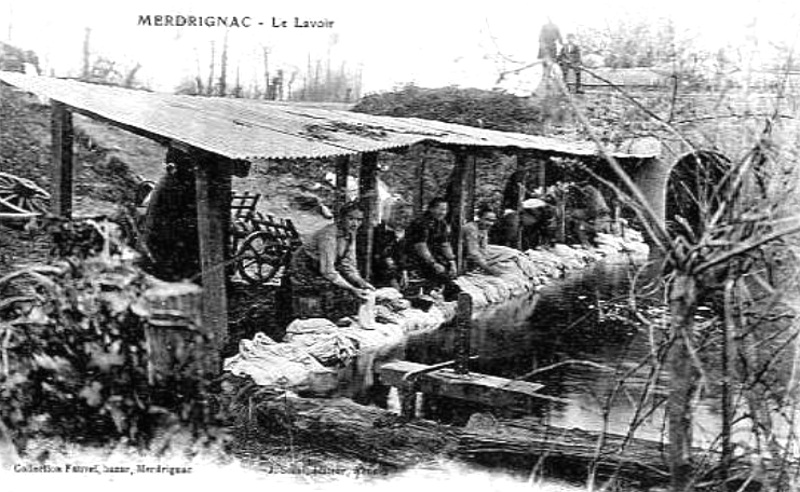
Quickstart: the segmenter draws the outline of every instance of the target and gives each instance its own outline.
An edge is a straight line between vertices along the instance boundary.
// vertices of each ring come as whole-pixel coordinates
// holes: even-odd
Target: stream
[[[542,393],[561,401],[545,400],[530,413],[549,425],[597,431],[605,430],[612,433],[625,434],[636,415],[637,404],[652,378],[657,380],[650,390],[655,401],[666,396],[666,379],[663,373],[651,378],[649,366],[637,367],[650,351],[650,334],[647,330],[625,320],[616,306],[622,305],[630,292],[632,269],[630,264],[601,262],[581,271],[576,271],[528,296],[510,301],[481,314],[472,322],[471,353],[480,357],[470,365],[471,371],[514,379],[536,370],[543,370],[524,379],[543,384]],[[436,331],[411,336],[404,347],[405,360],[428,364],[454,359],[455,328],[448,326]],[[507,416],[502,409],[490,409],[461,402],[438,401],[423,407],[425,416],[460,426],[475,411],[490,411],[499,416]],[[711,398],[700,401],[696,408],[696,438],[699,445],[706,444],[719,430],[719,405]],[[636,437],[660,440],[665,425],[663,405],[648,415],[641,415]],[[655,271],[647,271],[638,279],[636,292],[641,295],[647,282],[655,276]],[[657,291],[642,301],[643,307],[652,310],[661,293]],[[656,339],[665,334],[665,329],[655,329]]]

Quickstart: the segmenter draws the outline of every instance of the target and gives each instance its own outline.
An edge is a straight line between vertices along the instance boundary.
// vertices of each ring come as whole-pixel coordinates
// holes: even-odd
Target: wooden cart
[[[265,216],[255,209],[262,194],[247,192],[236,192],[232,195],[231,208],[231,238],[236,272],[247,282],[254,285],[262,285],[276,281],[289,262],[292,253],[301,243],[300,236],[291,220],[274,217],[270,215]]]

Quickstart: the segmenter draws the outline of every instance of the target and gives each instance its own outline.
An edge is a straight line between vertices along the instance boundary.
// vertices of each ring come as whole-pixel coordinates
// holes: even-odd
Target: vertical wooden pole
[[[413,383],[407,385],[398,387],[401,411],[401,417],[406,420],[411,420],[417,417],[417,392]]]
[[[53,100],[51,114],[52,158],[51,183],[51,211],[53,215],[65,218],[71,218],[72,212],[73,165],[73,126],[71,113],[63,103]]]
[[[415,181],[417,189],[414,198],[414,211],[416,216],[421,215],[425,209],[425,188],[424,184],[425,180],[426,164],[426,154],[425,149],[420,148],[415,154],[418,158],[418,162],[415,171]]]
[[[516,233],[515,244],[516,249],[521,251],[523,248],[522,242],[523,234],[522,215],[523,209],[523,203],[525,200],[527,195],[528,171],[529,156],[523,154],[523,155],[517,157],[517,171],[520,172],[520,179],[518,184],[516,208],[518,224]]]
[[[450,218],[450,224],[452,235],[451,241],[456,258],[459,273],[463,273],[465,268],[463,245],[461,230],[465,222],[472,219],[473,210],[468,210],[470,190],[473,186],[473,176],[475,172],[475,157],[468,155],[465,149],[460,149],[455,152],[455,165],[452,177],[452,192],[449,198]]]
[[[335,185],[336,189],[334,201],[334,215],[338,217],[340,210],[347,200],[347,185],[349,173],[349,169],[351,157],[348,155],[336,157],[336,180]]]
[[[372,273],[371,266],[373,247],[373,230],[376,225],[378,214],[378,189],[377,184],[378,156],[377,152],[370,152],[362,155],[359,173],[359,196],[363,207],[365,218],[359,237],[359,260],[363,277],[369,281]]]
[[[202,296],[202,314],[203,328],[212,338],[211,342],[212,352],[208,358],[211,370],[220,370],[220,351],[227,341],[228,332],[227,280],[225,267],[226,261],[227,225],[229,221],[230,209],[230,173],[226,160],[209,154],[202,154],[197,160],[196,179],[198,226],[203,291]]]
[[[546,188],[547,168],[548,157],[544,155],[537,155],[535,160],[536,164],[537,174],[537,187]]]
[[[567,205],[566,207],[567,197],[566,192],[562,191],[558,191],[556,195],[557,204],[556,205],[557,226],[556,237],[556,242],[564,244],[567,238],[566,232],[567,214]]]
[[[473,309],[473,302],[471,297],[468,293],[460,292],[457,299],[457,327],[455,349],[455,357],[456,363],[453,370],[458,374],[468,374],[469,370],[468,365],[471,348],[471,324]]]
[[[467,182],[467,195],[466,202],[467,214],[465,220],[470,222],[473,218],[476,210],[476,195],[477,173],[477,156],[474,154],[469,154],[467,158],[468,175]]]

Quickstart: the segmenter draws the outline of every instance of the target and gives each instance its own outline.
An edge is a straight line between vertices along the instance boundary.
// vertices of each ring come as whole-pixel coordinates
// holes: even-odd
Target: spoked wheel
[[[285,260],[286,247],[265,231],[258,231],[250,234],[244,239],[236,252],[237,264],[237,269],[241,276],[249,283],[258,285],[266,283],[274,277]]]
[[[49,208],[50,194],[30,180],[18,177],[11,174],[0,172],[0,213],[29,215],[30,214],[42,214],[47,212]]]

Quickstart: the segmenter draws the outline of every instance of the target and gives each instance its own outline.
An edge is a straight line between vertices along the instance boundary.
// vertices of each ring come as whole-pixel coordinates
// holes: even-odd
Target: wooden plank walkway
[[[541,403],[541,396],[537,393],[544,385],[522,381],[515,381],[500,377],[476,373],[459,374],[454,369],[448,368],[437,369],[433,366],[399,360],[385,363],[380,366],[378,370],[381,383],[403,389],[413,382],[414,390],[426,394],[464,400],[496,407],[525,411],[537,402]],[[434,369],[429,372],[424,372],[429,369]]]

